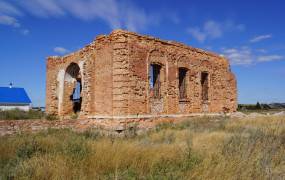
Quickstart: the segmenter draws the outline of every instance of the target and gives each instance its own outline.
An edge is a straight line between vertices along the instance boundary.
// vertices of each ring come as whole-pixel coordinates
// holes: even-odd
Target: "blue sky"
[[[141,1],[117,0],[0,0],[0,60],[1,64],[0,79],[0,86],[7,86],[11,81],[16,86],[26,88],[35,106],[45,105],[45,60],[48,55],[63,55],[83,47],[94,39],[98,34],[108,34],[114,29],[119,28],[150,35],[169,40],[174,40],[192,46],[210,50],[228,57],[232,66],[232,70],[236,75],[238,83],[238,94],[239,103],[274,102],[285,102],[285,10],[285,0],[254,0],[248,1],[238,0],[234,1],[228,0],[184,0],[147,0]]]

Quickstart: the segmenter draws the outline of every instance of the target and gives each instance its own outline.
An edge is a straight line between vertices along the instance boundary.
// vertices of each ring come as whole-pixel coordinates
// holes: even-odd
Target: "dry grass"
[[[79,134],[68,130],[50,130],[34,134],[23,134],[15,136],[0,137],[0,179],[116,179],[285,179],[285,117],[258,117],[254,119],[231,120],[226,118],[211,118],[205,117],[188,120],[177,124],[171,123],[166,123],[158,125],[155,130],[144,135],[125,138],[103,137],[95,130]]]

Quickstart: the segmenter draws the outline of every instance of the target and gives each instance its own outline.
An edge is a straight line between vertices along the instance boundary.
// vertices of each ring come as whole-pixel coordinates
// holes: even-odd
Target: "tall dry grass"
[[[76,133],[69,130],[49,130],[34,134],[20,134],[16,136],[0,137],[0,179],[285,179],[285,117],[260,117],[253,119],[229,119],[224,117],[212,118],[206,117],[187,120],[180,123],[164,123],[157,126],[154,130],[144,135],[120,138],[102,136],[97,130],[91,130],[84,133]]]
[[[190,176],[191,178],[206,179],[285,179],[285,117],[256,117],[258,118],[238,119],[228,121],[222,130],[209,133],[200,134],[196,134],[196,141],[199,141],[195,147],[197,152],[204,152],[204,157],[203,162],[192,171]]]

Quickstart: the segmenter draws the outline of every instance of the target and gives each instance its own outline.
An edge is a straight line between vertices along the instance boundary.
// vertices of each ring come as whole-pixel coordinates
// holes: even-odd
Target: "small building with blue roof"
[[[5,110],[18,109],[22,110],[27,111],[31,109],[31,105],[32,103],[29,97],[24,88],[12,87],[10,84],[10,87],[0,87],[0,110]]]

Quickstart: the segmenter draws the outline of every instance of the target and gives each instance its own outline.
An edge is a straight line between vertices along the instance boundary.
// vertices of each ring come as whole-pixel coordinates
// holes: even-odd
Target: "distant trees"
[[[262,109],[262,107],[259,102],[257,102],[255,107],[257,110]]]
[[[272,109],[269,104],[262,104],[258,102],[255,104],[239,104],[238,106],[238,110],[244,111],[249,110],[265,110]]]

